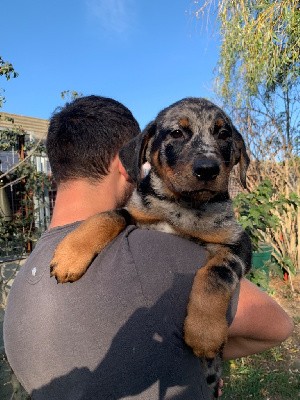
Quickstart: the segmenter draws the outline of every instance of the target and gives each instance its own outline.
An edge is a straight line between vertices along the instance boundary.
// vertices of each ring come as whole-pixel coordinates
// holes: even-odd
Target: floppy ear
[[[120,149],[119,156],[121,161],[129,176],[135,183],[140,181],[141,176],[141,167],[146,161],[146,152],[148,143],[152,135],[155,133],[156,125],[153,121],[146,126],[143,132],[128,142],[125,146]]]
[[[246,174],[250,161],[250,159],[247,153],[245,143],[242,137],[242,136],[235,127],[233,127],[233,131],[234,147],[235,147],[234,154],[235,160],[234,164],[238,164],[239,162],[240,174],[240,180],[244,188],[246,188],[247,187],[246,182]]]

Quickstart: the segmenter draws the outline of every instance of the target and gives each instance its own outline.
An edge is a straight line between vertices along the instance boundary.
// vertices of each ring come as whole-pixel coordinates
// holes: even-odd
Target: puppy
[[[202,358],[207,370],[207,381],[214,389],[216,398],[221,368],[221,357],[222,349],[227,340],[228,328],[226,314],[230,299],[239,281],[251,268],[251,243],[248,236],[236,220],[228,191],[229,175],[234,165],[239,164],[241,184],[246,188],[246,172],[249,164],[249,160],[243,139],[228,117],[219,107],[202,98],[185,98],[161,111],[155,120],[146,127],[143,133],[128,143],[120,152],[120,158],[129,175],[136,184],[136,188],[124,209],[98,214],[88,219],[62,241],[58,247],[51,263],[51,275],[56,277],[58,282],[75,281],[83,275],[94,257],[130,223],[143,227],[165,231],[188,238],[206,247],[210,255],[208,262],[196,272],[190,296],[184,327],[184,339],[198,357]],[[148,162],[151,168],[147,174],[141,175],[142,166]],[[90,248],[84,254],[80,254],[80,241]]]

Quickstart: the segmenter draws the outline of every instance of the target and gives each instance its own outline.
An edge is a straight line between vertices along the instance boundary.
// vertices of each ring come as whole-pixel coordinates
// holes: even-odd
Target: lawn
[[[292,292],[289,285],[277,278],[271,280],[270,287],[274,297],[288,313],[293,318],[295,325],[294,333],[289,339],[279,346],[258,355],[247,357],[234,361],[226,362],[224,366],[224,387],[222,400],[245,400],[249,399],[260,400],[300,400],[300,279],[295,279],[294,286],[294,292]]]

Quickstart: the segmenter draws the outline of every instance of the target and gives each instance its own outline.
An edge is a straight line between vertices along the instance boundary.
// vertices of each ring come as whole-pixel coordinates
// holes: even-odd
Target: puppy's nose
[[[220,172],[220,165],[218,161],[217,160],[209,159],[203,159],[199,160],[196,160],[193,167],[193,171],[195,176],[200,180],[207,181],[212,180],[216,178]]]

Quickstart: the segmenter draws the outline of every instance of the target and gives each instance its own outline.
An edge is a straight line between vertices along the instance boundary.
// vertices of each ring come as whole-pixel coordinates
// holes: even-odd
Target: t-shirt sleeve
[[[236,288],[231,298],[231,299],[227,312],[226,316],[229,326],[231,325],[233,321],[236,314],[238,304],[240,289],[240,283],[239,283]]]

